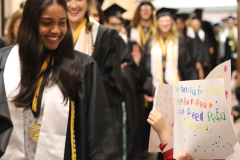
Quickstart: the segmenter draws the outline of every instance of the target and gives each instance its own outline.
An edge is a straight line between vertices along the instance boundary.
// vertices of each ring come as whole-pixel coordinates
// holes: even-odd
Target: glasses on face
[[[141,6],[141,10],[148,10],[148,11],[152,9],[150,6]]]

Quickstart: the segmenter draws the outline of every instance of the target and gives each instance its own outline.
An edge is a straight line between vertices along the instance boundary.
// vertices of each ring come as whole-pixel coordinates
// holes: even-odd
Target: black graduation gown
[[[178,69],[181,81],[187,80],[191,79],[189,77],[189,68],[194,68],[192,61],[191,56],[188,50],[186,41],[181,37],[179,37],[179,50],[178,65]],[[146,62],[145,63],[148,73],[147,72],[148,78],[152,76],[151,74],[151,70],[150,49],[151,39],[149,39],[146,44],[145,48],[144,49],[144,54],[146,58]],[[148,84],[148,86],[151,86],[151,87],[147,88],[145,88],[151,90],[152,88],[152,84]],[[149,83],[153,81],[145,81]]]
[[[210,22],[206,21],[203,21],[202,24],[202,29],[203,29],[205,33],[207,33],[209,40],[209,47],[211,47],[215,50],[214,51],[210,57],[211,64],[211,68],[215,68],[217,64],[217,59],[218,51],[217,53],[218,48],[218,44],[216,39],[215,36],[213,29],[213,28]]]
[[[87,55],[79,52],[75,51],[75,56],[82,64],[80,68],[81,72],[81,84],[78,88],[78,92],[76,96],[75,105],[75,122],[74,122],[77,156],[77,160],[121,160],[120,152],[117,144],[113,126],[112,118],[104,88],[102,83],[100,77],[99,71],[97,65],[93,59]],[[5,90],[3,76],[6,61],[9,54],[11,50],[12,46],[0,50],[0,157],[4,154],[10,138],[13,127],[10,116]],[[64,160],[71,160],[70,125],[69,126],[70,119],[70,108],[69,113],[68,128],[66,138],[65,151]]]
[[[231,46],[229,44],[230,40],[229,37],[227,37],[224,46],[225,44],[225,54],[223,58],[222,57],[221,62],[224,62],[228,60],[231,60],[231,71],[237,70],[236,69],[236,60],[233,56],[233,54],[237,52],[237,48],[235,44],[235,50],[233,51],[231,50]]]
[[[210,44],[208,35],[205,32],[205,39],[206,40],[202,41],[197,33],[195,33],[195,37],[196,36],[193,40],[195,42],[193,42],[195,47],[194,52],[194,58],[198,60],[197,61],[202,63],[202,64],[206,62],[209,63],[211,63],[210,53],[209,52]],[[207,76],[209,72],[209,68],[203,66],[205,76]]]
[[[10,45],[8,41],[4,38],[0,37],[0,49]]]
[[[190,61],[192,67],[188,67],[187,70],[188,74],[189,72],[188,80],[195,80],[199,79],[198,72],[198,70],[196,68],[196,64],[198,61],[198,60],[195,55],[197,54],[193,52],[196,52],[195,48],[196,50],[195,44],[193,39],[187,36],[184,37],[184,38],[187,48],[187,49],[189,53],[191,58],[191,63]]]
[[[95,44],[95,50],[92,56],[93,58],[96,62],[98,66],[100,72],[104,87],[105,88],[108,99],[111,108],[115,106],[114,105],[119,103],[122,99],[121,80],[121,69],[120,67],[121,63],[121,59],[123,51],[122,45],[118,45],[120,44],[122,40],[120,36],[118,34],[116,30],[114,30],[102,25],[99,25],[98,33],[97,36]]]
[[[114,30],[102,25],[99,25],[97,36],[95,44],[95,50],[92,56],[93,58],[96,62],[98,66],[100,73],[101,78],[103,83],[111,110],[114,121],[115,133],[117,135],[118,145],[122,152],[122,102],[123,96],[121,86],[121,70],[120,66],[121,64],[122,54],[125,53],[124,49],[124,43],[120,36],[118,34],[116,30]]]
[[[124,99],[126,111],[127,119],[126,117],[127,133],[127,158],[128,160],[133,159],[141,159],[142,157],[142,143],[143,133],[141,129],[142,123],[141,111],[144,107],[138,103],[142,100],[140,99],[139,98],[137,89],[137,85],[138,85],[141,78],[140,71],[140,67],[141,66],[137,67],[134,61],[131,62],[127,64],[129,65],[125,67],[122,70],[122,87],[124,95]],[[138,44],[136,42],[129,39],[128,40],[128,49],[127,56],[131,58],[132,58],[132,49],[134,44]]]

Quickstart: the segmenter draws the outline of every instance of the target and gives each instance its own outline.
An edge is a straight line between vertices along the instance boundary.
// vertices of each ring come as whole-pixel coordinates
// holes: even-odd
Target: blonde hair
[[[95,1],[93,0],[87,0],[88,6],[87,10],[84,16],[87,20],[86,27],[86,31],[87,33],[92,30],[92,25],[93,25],[91,21],[90,23],[89,16],[89,9],[95,5]]]
[[[12,16],[10,20],[10,21],[7,31],[7,35],[5,37],[8,42],[12,45],[16,44],[16,38],[14,37],[13,30],[14,25],[18,19],[19,20],[21,17],[22,19],[22,14],[23,10],[21,9],[19,10],[17,10]]]
[[[178,34],[176,24],[172,17],[171,18],[171,24],[172,22],[171,29],[171,39],[173,43],[172,44],[172,51],[174,51],[173,48],[175,44],[176,43],[178,38]],[[152,38],[150,46],[148,49],[149,52],[148,52],[150,55],[150,49],[152,49],[155,45],[159,43],[159,37],[161,34],[161,32],[158,26],[158,22],[156,28],[156,29],[154,33],[152,34]]]

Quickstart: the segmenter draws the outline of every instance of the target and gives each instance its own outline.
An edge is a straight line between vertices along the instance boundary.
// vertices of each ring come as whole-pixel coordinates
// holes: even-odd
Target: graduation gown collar
[[[234,42],[237,43],[238,39],[238,31],[237,27],[235,27],[233,28]],[[225,41],[228,36],[229,38],[229,30],[227,27],[226,29],[224,29],[223,34],[225,37]]]
[[[93,26],[92,27],[92,34],[90,31],[86,36],[85,33],[85,25],[83,28],[80,33],[75,45],[74,49],[83,53],[89,54],[91,57],[92,50],[92,46],[91,33],[93,37],[93,40],[94,44],[95,44],[98,32],[99,26],[100,24],[98,22],[91,18],[89,18],[90,22],[92,22]],[[90,52],[89,50],[90,48]]]
[[[188,26],[187,29],[187,36],[193,39],[197,38],[196,37],[194,29],[192,27]],[[197,34],[198,34],[198,35],[202,42],[205,40],[205,32],[201,29],[200,29]]]
[[[63,159],[64,157],[65,145],[67,129],[69,110],[69,103],[66,105],[64,105],[63,100],[63,96],[58,86],[55,85],[48,89],[50,90],[47,93],[43,117],[41,127],[38,144],[35,157],[35,160],[47,159],[56,160]],[[24,139],[23,108],[16,108],[13,102],[11,102],[13,96],[15,96],[19,91],[17,88],[20,81],[20,63],[19,58],[18,45],[16,45],[11,50],[7,59],[3,76],[7,98],[7,101],[12,122],[14,127],[11,136],[5,153],[1,159],[2,160],[17,159],[21,160],[25,159]]]

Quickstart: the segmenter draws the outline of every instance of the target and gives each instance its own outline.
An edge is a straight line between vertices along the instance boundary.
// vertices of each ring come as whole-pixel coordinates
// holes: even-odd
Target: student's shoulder
[[[0,65],[1,69],[4,68],[4,67],[6,63],[7,57],[8,59],[9,54],[14,46],[13,45],[11,46],[5,47],[1,49],[0,50]]]
[[[95,64],[96,63],[92,57],[88,55],[78,51],[74,50],[74,53],[77,60],[78,61],[83,65],[85,69],[88,68],[91,63]]]
[[[98,35],[106,36],[117,35],[118,35],[117,31],[106,26],[100,24],[98,30]]]

